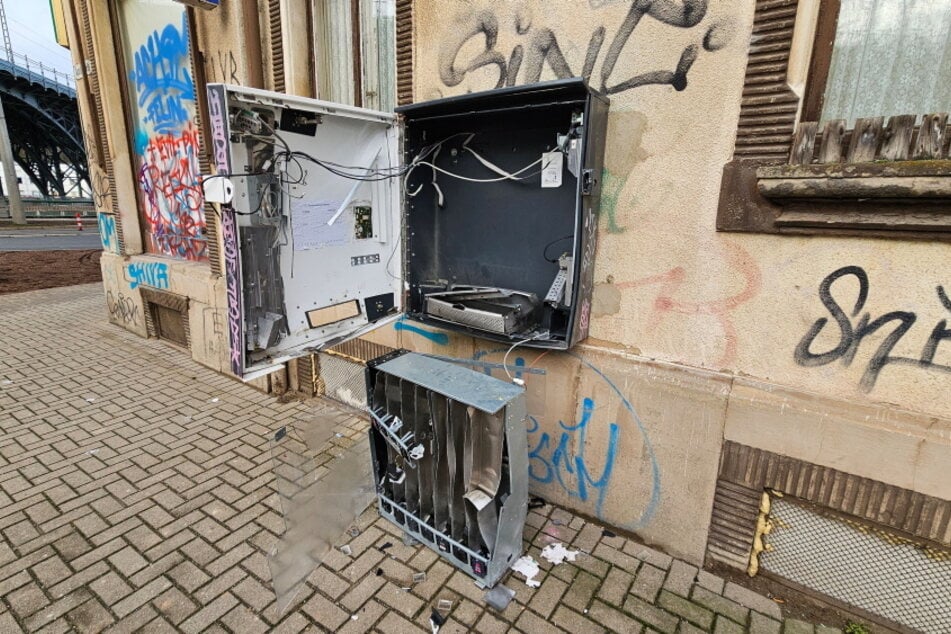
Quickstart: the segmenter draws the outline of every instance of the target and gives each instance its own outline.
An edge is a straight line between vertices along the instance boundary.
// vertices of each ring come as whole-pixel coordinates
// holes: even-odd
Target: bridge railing
[[[13,75],[54,90],[65,91],[75,95],[75,81],[72,75],[58,70],[20,53],[0,49],[0,67]]]
[[[73,198],[62,199],[44,198],[22,198],[25,216],[35,218],[73,218],[77,212],[85,218],[96,217],[94,204],[91,199]],[[10,217],[8,197],[0,196],[0,219]]]

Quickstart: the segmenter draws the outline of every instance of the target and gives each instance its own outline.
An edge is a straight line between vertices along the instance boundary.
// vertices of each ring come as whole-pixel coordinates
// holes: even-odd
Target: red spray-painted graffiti
[[[618,284],[618,289],[633,289],[647,286],[660,285],[653,304],[653,311],[647,324],[648,332],[655,330],[668,315],[672,313],[687,315],[709,315],[715,319],[723,332],[725,341],[723,353],[714,363],[719,364],[728,364],[736,359],[738,338],[736,329],[731,316],[731,312],[757,295],[762,285],[761,271],[747,251],[740,246],[729,242],[721,242],[726,258],[731,268],[740,272],[744,280],[744,286],[738,293],[724,298],[701,301],[681,300],[674,297],[687,280],[687,272],[683,267],[677,266],[664,273]]]
[[[192,77],[187,22],[184,9],[135,6],[135,19],[150,24],[158,21],[159,16],[172,19],[164,26],[155,30],[131,47],[134,64],[129,73],[129,79],[137,92],[133,105],[136,123],[135,136],[141,209],[147,234],[147,248],[150,253],[190,260],[207,259],[207,248],[199,163],[200,140],[196,120],[196,98]]]
[[[192,260],[205,258],[207,247],[204,235],[204,220],[202,216],[203,197],[200,180],[200,171],[198,159],[199,146],[198,129],[190,124],[181,134],[160,135],[151,138],[143,153],[139,176],[139,183],[144,200],[145,214],[148,227],[149,251]]]

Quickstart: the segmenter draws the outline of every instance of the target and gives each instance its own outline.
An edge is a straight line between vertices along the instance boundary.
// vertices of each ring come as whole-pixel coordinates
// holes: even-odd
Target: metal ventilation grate
[[[334,354],[330,352],[321,352],[317,354],[319,359],[320,391],[322,395],[357,409],[365,410],[367,403],[366,399],[365,366],[359,360]]]
[[[951,586],[951,552],[898,536],[892,533],[834,515],[821,514],[786,498],[774,498],[770,513],[772,532],[766,537],[767,549],[760,557],[760,568],[801,585],[909,628],[923,632],[951,632],[951,602],[948,597]]]

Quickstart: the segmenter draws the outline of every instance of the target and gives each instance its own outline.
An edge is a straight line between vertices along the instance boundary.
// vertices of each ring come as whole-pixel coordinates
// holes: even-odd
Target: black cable
[[[558,259],[549,259],[547,255],[549,248],[553,245],[559,242],[571,239],[575,236],[572,235],[568,235],[561,238],[556,239],[548,243],[545,247],[543,251],[543,255],[544,259],[550,263],[558,263]]]

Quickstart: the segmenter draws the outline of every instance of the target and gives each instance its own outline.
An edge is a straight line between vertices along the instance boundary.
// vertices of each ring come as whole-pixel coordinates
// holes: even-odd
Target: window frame
[[[946,212],[951,201],[951,159],[946,148],[950,129],[945,121],[941,132],[944,151],[940,159],[881,161],[878,156],[852,161],[851,129],[842,135],[842,154],[833,162],[813,162],[813,152],[820,153],[813,128],[806,161],[798,161],[794,147],[802,148],[804,123],[819,123],[828,80],[841,0],[819,0],[814,24],[808,18],[810,0],[756,0],[753,28],[754,39],[749,53],[733,159],[724,166],[717,217],[717,230],[776,234],[841,235],[951,241],[951,215]],[[801,95],[790,87],[787,73],[794,55],[808,55],[808,69]],[[794,39],[796,29],[813,29],[812,36],[797,44]],[[907,183],[919,183],[928,178],[927,192]],[[794,46],[811,47],[808,51],[794,50]]]

